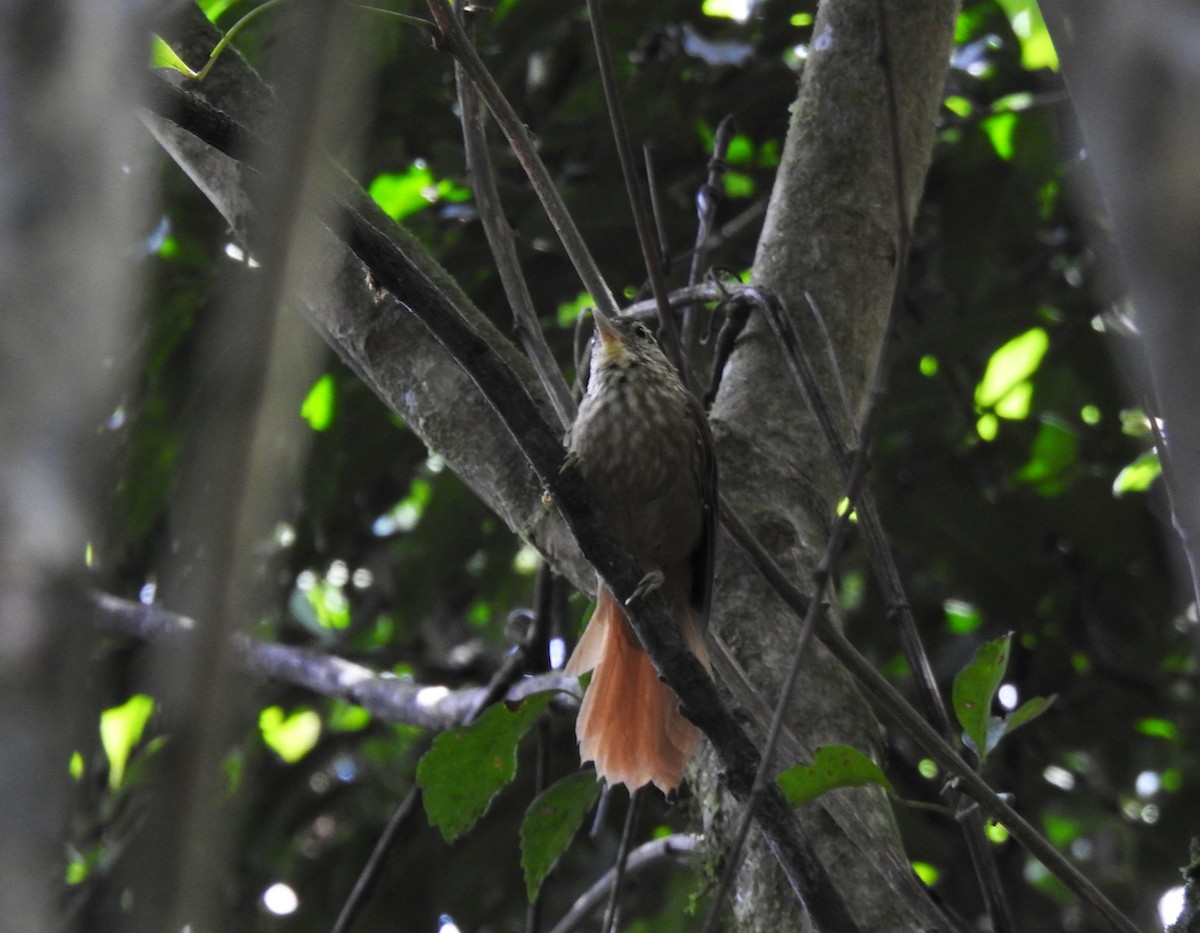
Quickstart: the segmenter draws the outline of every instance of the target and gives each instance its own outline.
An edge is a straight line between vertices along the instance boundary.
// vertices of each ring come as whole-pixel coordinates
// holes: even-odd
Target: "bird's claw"
[[[644,598],[662,586],[665,580],[665,573],[661,570],[654,570],[644,576],[628,599],[624,600],[627,607]]]

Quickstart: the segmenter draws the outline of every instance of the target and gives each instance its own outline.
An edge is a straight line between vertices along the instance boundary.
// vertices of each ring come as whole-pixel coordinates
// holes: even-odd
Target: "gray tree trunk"
[[[807,291],[819,307],[855,419],[862,410],[883,343],[897,268],[897,196],[875,0],[830,0],[822,4],[754,266],[753,282],[771,289],[782,299],[820,373],[827,398],[841,397],[827,361],[826,342],[804,298]],[[803,586],[821,555],[842,489],[820,433],[795,387],[769,328],[759,315],[753,315],[726,370],[712,415],[720,458],[724,492],[785,569]],[[887,17],[889,64],[897,100],[906,216],[914,215],[930,159],[957,9],[953,0],[894,1],[881,4]],[[788,663],[798,621],[753,571],[724,549],[712,621],[772,705]],[[869,753],[877,746],[879,726],[844,669],[819,645],[811,644],[789,709],[788,724],[804,745],[851,744]],[[916,930],[924,926],[876,871],[871,856],[835,826],[825,806],[806,807],[804,821],[863,930]],[[804,921],[764,846],[755,845],[742,872],[736,907],[742,929],[769,931],[800,929]],[[838,793],[877,836],[898,849],[899,843],[886,798],[870,789]],[[738,807],[725,799],[714,810],[714,848],[721,849]]]

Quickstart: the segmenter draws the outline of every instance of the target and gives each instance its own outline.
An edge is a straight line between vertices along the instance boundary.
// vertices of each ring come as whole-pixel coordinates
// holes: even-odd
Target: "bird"
[[[630,601],[659,589],[688,646],[712,673],[703,634],[711,595],[717,474],[712,435],[705,413],[644,323],[630,318],[611,319],[597,311],[588,385],[570,430],[567,463],[578,467],[616,538],[646,572]],[[700,745],[700,731],[680,713],[678,696],[661,679],[630,625],[624,607],[603,581],[598,579],[595,609],[564,670],[570,676],[593,672],[575,724],[582,764],[593,761],[598,775],[611,786],[623,782],[630,793],[651,782],[669,797],[679,788],[686,765]]]

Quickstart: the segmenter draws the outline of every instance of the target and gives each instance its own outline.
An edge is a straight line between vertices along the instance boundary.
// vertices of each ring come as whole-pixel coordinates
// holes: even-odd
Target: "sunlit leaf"
[[[943,604],[947,630],[953,634],[962,635],[968,634],[979,628],[983,621],[981,614],[977,608],[969,603],[954,599],[947,599]]]
[[[993,410],[1002,417],[1018,420],[1027,416],[1032,388],[1026,381],[1038,368],[1049,346],[1049,336],[1043,328],[1036,327],[1010,340],[994,352],[988,362],[984,375],[975,390],[975,404],[979,410]]]
[[[417,780],[423,791],[423,801],[428,821],[440,829],[446,841],[453,841],[473,826],[486,811],[497,794],[512,781],[516,771],[518,742],[542,713],[552,694],[542,693],[528,698],[513,712],[503,703],[494,704],[473,724],[444,732],[435,739],[431,747],[418,764]]]
[[[1161,463],[1155,450],[1149,450],[1139,455],[1136,459],[1121,470],[1113,482],[1113,495],[1118,498],[1128,493],[1146,491],[1161,474]]]
[[[385,212],[395,220],[401,220],[428,207],[439,200],[457,202],[470,198],[470,191],[447,180],[436,180],[427,164],[418,159],[404,173],[382,173],[374,178],[368,188],[368,193]]]
[[[1042,816],[1042,826],[1044,834],[1057,847],[1064,848],[1080,836],[1082,829],[1081,824],[1074,818],[1050,811],[1045,811]]]
[[[726,196],[732,198],[752,197],[756,190],[756,183],[751,176],[738,172],[728,171],[723,176],[723,183]]]
[[[940,878],[940,872],[938,868],[932,864],[920,861],[915,861],[910,864],[914,872],[923,883],[927,886],[931,886],[937,883]]]
[[[1158,717],[1147,717],[1137,721],[1134,728],[1140,733],[1147,736],[1169,740],[1174,740],[1178,738],[1178,729],[1174,723],[1169,720]]]
[[[1022,66],[1030,71],[1044,68],[1058,70],[1058,57],[1036,0],[998,0],[1008,17],[1014,33],[1020,41],[1022,52]]]
[[[69,760],[69,773],[73,780],[78,781],[82,778],[84,771],[84,760],[82,754],[78,751],[74,751]]]
[[[1058,418],[1046,415],[1032,444],[1030,460],[1016,473],[1018,480],[1032,486],[1043,495],[1056,495],[1064,489],[1070,469],[1075,466],[1078,448],[1078,437],[1070,425]]]
[[[322,725],[320,716],[310,709],[300,709],[287,716],[279,705],[262,709],[259,719],[259,726],[264,742],[286,762],[294,763],[304,757],[316,744],[320,736]]]
[[[981,759],[985,759],[989,746],[989,731],[992,726],[991,708],[993,699],[1006,671],[1011,647],[1011,633],[997,639],[984,643],[977,651],[974,659],[956,675],[953,682],[952,699],[957,718],[965,733],[965,738]]]
[[[1012,160],[1014,152],[1014,138],[1018,117],[1015,113],[1005,112],[988,117],[980,122],[980,127],[987,135],[999,157],[1006,161]]]
[[[215,23],[220,16],[234,4],[237,0],[199,0],[199,5],[209,20]]]
[[[578,318],[587,310],[596,307],[591,295],[585,292],[580,294],[572,301],[559,305],[556,311],[556,321],[560,327],[574,327]]]
[[[179,72],[190,78],[197,78],[197,72],[193,71],[159,35],[153,34],[151,41],[150,68],[168,68]]]
[[[583,819],[598,797],[600,786],[593,771],[577,771],[553,784],[535,799],[527,808],[521,827],[521,863],[525,878],[528,900],[534,901],[544,879],[570,843]]]
[[[361,730],[371,723],[371,715],[367,710],[358,705],[334,699],[330,704],[325,719],[326,724],[331,732],[351,732]]]
[[[702,0],[701,8],[704,15],[710,17],[731,19],[737,22],[745,22],[749,15],[750,5],[749,0]]]
[[[302,403],[301,415],[315,432],[325,431],[333,421],[335,406],[335,382],[332,373],[326,373],[315,382]]]
[[[100,720],[101,741],[109,764],[109,787],[115,790],[121,786],[132,749],[140,740],[146,725],[155,708],[154,700],[145,694],[135,694],[120,706],[103,711]]]
[[[850,746],[833,745],[816,749],[812,765],[798,764],[781,773],[776,780],[792,807],[799,807],[831,790],[844,787],[858,787],[873,783],[892,793],[892,787],[886,776],[879,767],[860,751]]]

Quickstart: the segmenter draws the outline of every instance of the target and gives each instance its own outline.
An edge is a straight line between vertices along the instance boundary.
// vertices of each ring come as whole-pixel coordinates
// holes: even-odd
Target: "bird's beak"
[[[593,315],[596,331],[599,341],[598,347],[604,355],[607,360],[615,362],[624,349],[624,337],[611,321],[598,310],[594,310]]]

